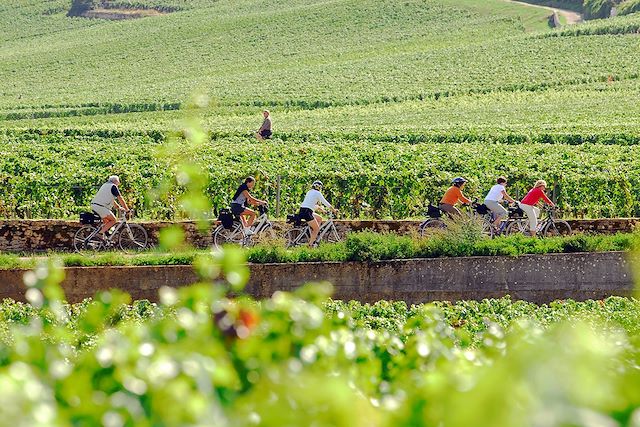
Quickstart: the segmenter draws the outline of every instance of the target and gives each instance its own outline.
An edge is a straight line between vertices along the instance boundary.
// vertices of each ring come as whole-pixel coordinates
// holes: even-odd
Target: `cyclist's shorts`
[[[114,215],[111,210],[105,207],[95,204],[91,204],[91,209],[99,215],[101,219],[103,219],[108,216],[114,216]]]
[[[245,210],[245,206],[238,203],[231,203],[231,210],[233,215],[238,216],[242,215],[242,214]]]
[[[315,219],[313,212],[311,209],[302,207],[304,208],[300,208],[299,215],[301,219],[307,221],[311,221]]]

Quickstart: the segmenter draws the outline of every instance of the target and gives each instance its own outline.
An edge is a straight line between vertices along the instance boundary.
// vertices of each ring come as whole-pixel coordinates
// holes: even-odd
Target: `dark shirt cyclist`
[[[246,207],[248,203],[255,206],[266,205],[267,202],[256,198],[251,195],[250,192],[255,186],[255,178],[249,175],[237,189],[233,197],[231,205],[231,210],[233,214],[240,217],[246,234],[253,234],[249,228],[252,226],[256,218],[256,211]]]

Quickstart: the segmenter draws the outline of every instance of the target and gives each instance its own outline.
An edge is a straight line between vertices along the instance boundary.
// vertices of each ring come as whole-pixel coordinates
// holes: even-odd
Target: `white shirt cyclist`
[[[302,208],[308,208],[315,212],[318,203],[321,203],[332,210],[332,205],[327,201],[320,191],[312,189],[307,192],[303,201],[301,205]]]
[[[485,198],[485,201],[490,201],[499,202],[503,200],[504,196],[504,192],[506,192],[506,187],[501,184],[497,184],[492,187],[491,188],[489,192]]]

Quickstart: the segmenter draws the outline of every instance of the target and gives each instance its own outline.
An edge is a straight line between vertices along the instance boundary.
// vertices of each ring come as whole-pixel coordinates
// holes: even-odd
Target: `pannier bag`
[[[287,219],[286,221],[288,224],[292,224],[297,227],[297,226],[301,226],[302,222],[301,218],[300,218],[299,214],[289,214],[288,216],[287,214]]]
[[[512,218],[520,218],[524,217],[524,212],[518,205],[517,207],[509,208],[509,217]]]
[[[481,215],[485,215],[489,213],[489,211],[488,207],[484,204],[478,204],[475,208],[476,212]]]
[[[431,218],[440,218],[442,215],[442,213],[440,209],[432,205],[429,205],[427,211],[427,215]]]
[[[228,229],[232,229],[234,220],[233,215],[230,209],[226,208],[225,209],[221,209],[219,213],[218,220],[220,221],[224,228]]]
[[[94,225],[99,222],[101,221],[101,220],[100,216],[92,212],[83,212],[81,213],[80,214],[80,223],[83,224],[90,225]]]

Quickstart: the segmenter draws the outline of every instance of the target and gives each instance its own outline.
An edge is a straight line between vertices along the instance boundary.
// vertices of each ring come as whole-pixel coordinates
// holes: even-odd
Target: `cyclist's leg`
[[[527,217],[529,224],[530,235],[535,237],[537,226],[537,215],[539,210],[533,206],[524,204],[519,202],[519,206]]]
[[[103,235],[114,225],[116,224],[117,220],[115,216],[111,211],[111,210],[102,206],[94,204],[91,205],[92,210],[99,215],[101,219],[103,224],[99,232]]]
[[[444,212],[451,218],[455,218],[461,216],[461,212],[458,208],[454,206],[449,204],[442,203],[439,205],[439,209]]]
[[[256,218],[256,212],[251,209],[247,208],[244,208],[246,209],[242,212],[241,217],[243,221],[243,225],[246,229],[247,228],[252,226]]]
[[[319,232],[320,226],[322,222],[322,218],[319,214],[313,213],[314,219],[310,221],[308,221],[308,223],[311,229],[311,233],[309,242],[309,246],[312,246],[314,244]]]
[[[492,211],[494,219],[493,224],[494,228],[499,228],[502,218],[508,215],[507,210],[501,205],[498,202],[485,200],[485,205]]]

